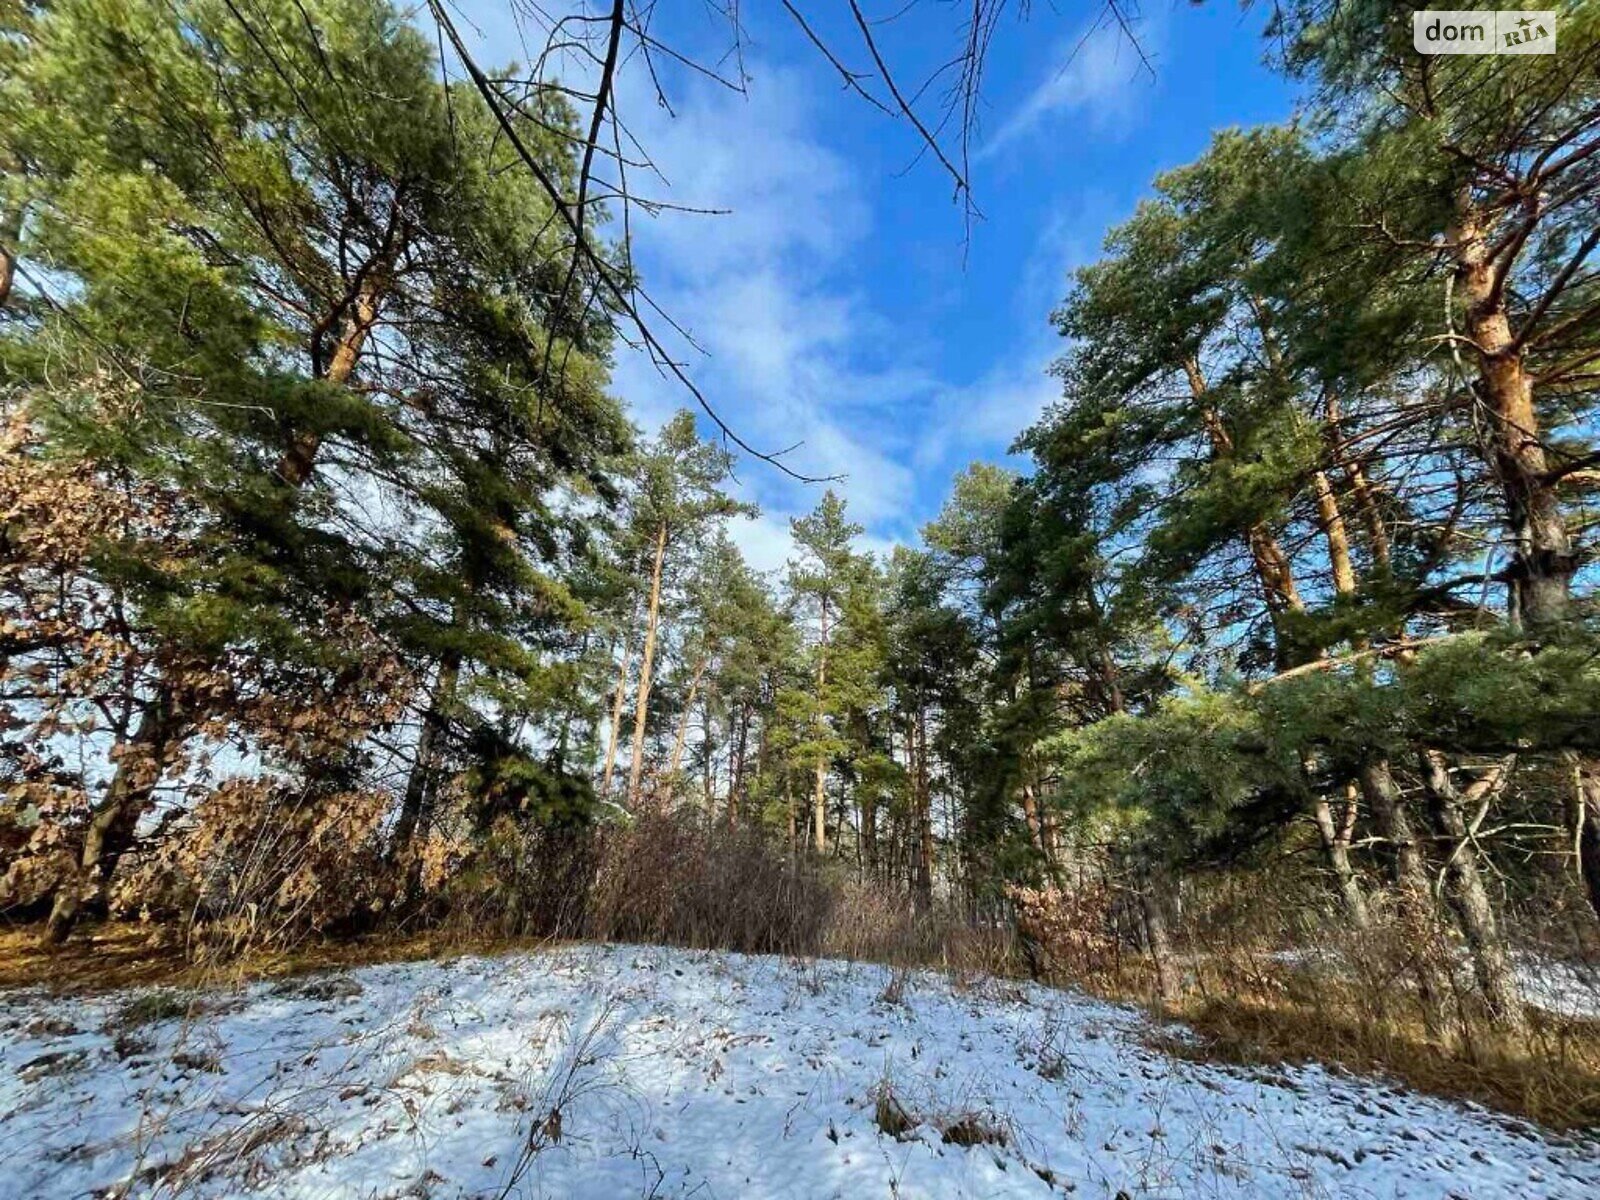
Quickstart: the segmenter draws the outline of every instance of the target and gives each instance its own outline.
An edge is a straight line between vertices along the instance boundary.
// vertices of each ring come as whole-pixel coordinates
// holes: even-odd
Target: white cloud
[[[1057,119],[1071,114],[1087,121],[1095,132],[1104,133],[1129,124],[1152,81],[1141,55],[1152,56],[1164,38],[1164,16],[1133,25],[1136,47],[1116,21],[1105,15],[1061,44],[1054,58],[1059,65],[1035,87],[980,148],[977,157],[985,159],[1033,135]]]
[[[634,217],[635,244],[643,276],[654,299],[687,327],[704,354],[685,344],[672,347],[703,392],[740,436],[760,450],[775,451],[799,444],[785,460],[804,475],[844,477],[839,486],[854,518],[874,528],[897,519],[912,505],[917,480],[905,460],[909,437],[897,424],[897,411],[928,389],[932,382],[913,368],[876,361],[874,347],[887,345],[904,357],[849,279],[849,254],[869,233],[871,216],[863,184],[818,134],[823,118],[801,75],[757,66],[749,99],[710,86],[690,86],[674,118],[652,107],[639,132],[669,182],[664,198],[676,204],[732,210],[725,215],[705,216],[666,211],[653,218]],[[615,375],[616,385],[647,429],[693,400],[674,380],[664,379],[642,355],[623,353]],[[799,485],[768,466],[747,461],[740,466],[744,495],[780,515],[804,511],[816,504],[821,489]]]
[[[746,561],[754,570],[764,573],[779,572],[793,556],[794,548],[787,519],[765,512],[754,518],[739,518],[730,523],[730,536],[743,554]]]

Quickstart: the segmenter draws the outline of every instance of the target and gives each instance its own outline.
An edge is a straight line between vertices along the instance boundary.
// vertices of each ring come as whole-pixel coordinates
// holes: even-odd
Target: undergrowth
[[[1189,1033],[1154,1023],[1150,1043],[1179,1058],[1260,1066],[1315,1063],[1386,1075],[1424,1093],[1467,1100],[1556,1129],[1600,1128],[1600,1022],[1533,1010],[1526,1034],[1505,1035],[1488,1022],[1458,961],[1441,964],[1459,984],[1444,1027],[1429,1023],[1409,981],[1419,945],[1380,909],[1368,930],[1351,931],[1329,912],[1309,921],[1307,899],[1260,880],[1235,881],[1207,896],[1191,898],[1173,927],[1172,971],[1179,989],[1162,1003],[1150,959],[1110,893],[1083,892],[1047,920],[981,924],[946,904],[921,909],[894,888],[865,886],[841,869],[791,857],[758,837],[674,817],[654,816],[573,842],[508,839],[449,890],[358,936],[261,939],[220,956],[202,934],[165,924],[105,923],[65,947],[42,950],[31,927],[0,929],[0,984],[82,992],[136,986],[203,987],[390,962],[524,950],[569,941],[636,941],[745,952],[876,961],[897,968],[880,1001],[898,1003],[906,969],[945,970],[959,987],[983,977],[1031,977],[1112,1000],[1145,1004],[1158,1016],[1183,1021]],[[1053,1044],[1038,1051],[1048,1070],[1071,1051]],[[1440,941],[1436,953],[1457,953]]]

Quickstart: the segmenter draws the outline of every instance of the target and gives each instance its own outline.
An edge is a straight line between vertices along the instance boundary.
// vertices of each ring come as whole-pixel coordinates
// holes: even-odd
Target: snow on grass
[[[122,1184],[134,1195],[321,1197],[787,1198],[1050,1197],[1579,1197],[1600,1195],[1600,1147],[1555,1139],[1484,1113],[1311,1068],[1252,1073],[1178,1062],[1144,1047],[1145,1020],[1134,1011],[1055,991],[995,982],[964,990],[933,974],[896,975],[880,967],[647,948],[582,946],[504,958],[386,966],[193,998],[151,991],[72,1001],[32,992],[0,993],[0,1197],[40,1199],[103,1195]]]

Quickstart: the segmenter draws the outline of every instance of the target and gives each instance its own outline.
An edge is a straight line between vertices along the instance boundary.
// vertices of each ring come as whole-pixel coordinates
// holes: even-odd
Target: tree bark
[[[20,206],[0,211],[0,309],[6,307],[13,289],[16,271],[17,249],[20,238],[23,213]]]
[[[751,710],[748,703],[742,703],[739,710],[738,733],[733,745],[729,773],[729,786],[726,810],[727,822],[730,829],[736,828],[738,823],[739,807],[746,769],[749,727],[751,718]]]
[[[1174,963],[1170,938],[1155,879],[1150,871],[1141,871],[1138,883],[1138,899],[1141,919],[1146,937],[1146,943],[1156,975],[1158,998],[1163,1006],[1173,1006],[1182,997]]]
[[[674,781],[678,775],[685,746],[690,715],[707,665],[707,660],[703,657],[696,667],[675,736],[668,772],[669,788],[675,787]]]
[[[1036,799],[1035,789],[1031,782],[1024,782],[1021,789],[1021,794],[1024,817],[1034,847],[1042,857],[1046,856],[1045,842]]]
[[[918,909],[925,911],[932,905],[933,843],[926,718],[926,710],[919,706],[913,735],[918,745],[915,790],[916,797],[917,855],[915,882],[915,896]]]
[[[644,748],[651,680],[658,629],[663,567],[668,535],[668,525],[664,520],[659,526],[653,563],[646,629],[637,694],[628,793],[628,807],[636,810],[640,800],[643,775]]]
[[[437,781],[435,758],[448,721],[447,714],[454,701],[461,660],[459,653],[452,651],[443,655],[424,717],[391,847],[391,855],[407,848],[419,830],[428,824]]]
[[[703,793],[705,810],[708,822],[715,818],[715,788],[717,772],[714,751],[714,715],[712,709],[711,697],[708,693],[702,703],[703,743]]]
[[[1392,869],[1401,921],[1416,950],[1413,962],[1425,1022],[1431,1034],[1443,1034],[1444,999],[1449,993],[1449,981],[1439,961],[1437,915],[1432,897],[1424,855],[1413,830],[1404,797],[1394,779],[1388,758],[1372,755],[1361,767],[1359,783],[1380,835],[1390,844]]]
[[[1344,475],[1369,541],[1374,565],[1385,574],[1391,566],[1391,542],[1378,504],[1376,490],[1368,477],[1361,456],[1345,457],[1341,407],[1337,395],[1327,396],[1324,439],[1331,460],[1342,465]]]
[[[94,809],[85,830],[76,865],[77,878],[57,886],[43,936],[47,945],[59,945],[67,939],[81,914],[84,903],[103,903],[113,872],[122,855],[131,847],[140,818],[144,815],[162,775],[168,750],[181,733],[182,723],[169,690],[163,687],[143,710],[133,735],[119,746],[118,765],[104,797]]]
[[[1291,651],[1283,624],[1284,614],[1304,612],[1304,605],[1297,588],[1290,560],[1270,528],[1264,522],[1256,522],[1246,530],[1246,541],[1275,632],[1276,655],[1280,669],[1291,665]],[[1193,400],[1200,406],[1202,423],[1210,442],[1214,458],[1220,460],[1230,458],[1234,450],[1233,440],[1210,398],[1207,385],[1197,359],[1191,356],[1183,364]]]
[[[1439,751],[1425,750],[1418,754],[1430,818],[1447,854],[1445,872],[1448,893],[1469,946],[1475,975],[1496,1024],[1513,1033],[1526,1032],[1526,1017],[1508,952],[1498,927],[1480,867],[1480,856],[1463,811],[1465,804],[1488,803],[1508,780],[1514,757],[1502,761],[1471,786],[1464,797],[1453,784],[1446,759]]]
[[[365,343],[378,318],[382,291],[377,280],[370,275],[358,290],[322,379],[329,383],[342,386],[348,382],[356,366]],[[288,448],[279,463],[278,476],[288,486],[298,489],[309,480],[322,443],[322,433],[307,430],[292,437]]]
[[[1344,813],[1337,823],[1331,805],[1326,795],[1318,795],[1314,805],[1314,815],[1325,852],[1349,920],[1356,929],[1365,930],[1371,926],[1370,912],[1360,881],[1352,865],[1349,854],[1357,812],[1356,788],[1353,784],[1348,786]]]
[[[1319,521],[1327,543],[1332,578],[1336,593],[1341,596],[1351,596],[1356,590],[1356,576],[1352,562],[1347,530],[1334,490],[1326,472],[1317,469],[1312,476],[1313,490]]]
[[[1566,617],[1571,583],[1578,562],[1547,459],[1533,393],[1533,381],[1525,366],[1522,349],[1512,333],[1506,299],[1509,283],[1491,259],[1488,230],[1465,189],[1457,201],[1457,221],[1447,237],[1455,258],[1455,283],[1465,307],[1466,332],[1477,358],[1481,391],[1489,412],[1490,459],[1505,497],[1514,555],[1511,567],[1511,608],[1513,621],[1537,627]]]
[[[796,810],[793,797],[793,785],[789,772],[784,770],[784,801],[787,823],[787,840],[791,859],[796,858],[798,853],[798,834]]]

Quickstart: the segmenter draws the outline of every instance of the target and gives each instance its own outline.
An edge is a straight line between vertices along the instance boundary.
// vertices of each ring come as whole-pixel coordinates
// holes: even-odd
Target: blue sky
[[[645,73],[632,63],[620,77],[624,116],[666,177],[639,188],[675,204],[733,210],[717,217],[666,212],[635,223],[635,255],[651,294],[705,347],[682,355],[708,397],[748,441],[766,450],[803,442],[789,460],[806,474],[835,475],[870,549],[910,540],[942,504],[954,473],[973,460],[995,460],[1058,390],[1044,370],[1062,348],[1047,319],[1075,266],[1094,260],[1106,228],[1128,215],[1156,173],[1196,158],[1216,129],[1283,120],[1293,109],[1294,88],[1262,65],[1261,13],[1226,3],[1146,2],[1136,27],[1155,77],[1112,28],[1091,32],[1099,12],[1092,0],[1059,0],[1004,17],[992,46],[972,182],[983,215],[965,247],[963,215],[935,162],[917,159],[914,133],[850,95],[776,0],[744,4],[746,95],[679,71],[665,79],[674,115],[655,105]],[[821,493],[761,463],[746,462],[738,486],[765,514],[734,532],[755,566],[775,569],[788,556],[787,519],[812,507]],[[959,6],[925,1],[876,34],[907,80],[951,49]],[[641,358],[624,351],[614,384],[646,431],[690,399]],[[702,5],[672,5],[657,10],[655,32],[664,42],[714,58],[727,44],[727,32]],[[466,10],[480,28],[484,59],[498,61],[523,55],[502,0],[473,0]],[[853,68],[869,66],[839,0],[798,4]],[[888,14],[899,4],[880,2],[867,11]]]

